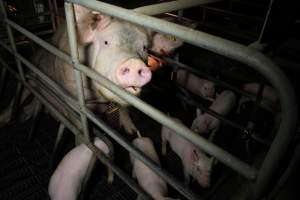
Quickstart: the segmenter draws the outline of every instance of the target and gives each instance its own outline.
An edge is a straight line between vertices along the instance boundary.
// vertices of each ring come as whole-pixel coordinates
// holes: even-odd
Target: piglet
[[[155,173],[141,161],[137,159],[131,154],[130,155],[131,162],[133,166],[132,176],[137,179],[138,182],[141,187],[155,200],[172,200],[172,198],[165,197],[168,193],[167,189],[167,185],[165,181],[159,176]],[[143,137],[139,137],[135,139],[134,139],[132,143],[136,147],[140,150],[151,159],[159,165],[160,165],[160,162],[157,154],[154,147],[153,143],[150,138]],[[141,199],[139,196],[137,199]]]
[[[192,123],[191,129],[196,132],[201,134],[211,132],[209,131],[215,130],[219,127],[220,123],[220,120],[207,113],[202,113],[198,108],[197,111],[197,116]],[[213,102],[209,108],[219,114],[223,116],[227,114],[232,110],[236,103],[236,97],[234,93],[230,91],[226,90],[219,95],[217,95],[217,97]]]
[[[187,186],[190,181],[190,175],[204,188],[210,187],[210,176],[214,158],[210,158],[204,153],[195,145],[184,138],[178,135],[173,131],[167,127],[163,126],[161,131],[162,147],[162,155],[166,155],[167,142],[169,142],[171,148],[180,158],[182,162],[184,173],[184,181]],[[176,121],[180,122],[177,118]]]
[[[49,197],[53,200],[76,200],[81,191],[82,183],[87,172],[89,163],[92,157],[93,152],[84,144],[80,144],[67,153],[59,164],[52,176],[51,176],[48,188]],[[107,155],[111,152],[109,148],[101,139],[96,138],[94,142],[95,146],[99,148],[103,152]]]
[[[176,78],[176,82],[180,85],[184,87],[188,90],[197,95],[201,96],[205,98],[213,98],[215,95],[215,84],[212,82],[208,80],[204,79],[202,79],[184,69],[180,69],[177,71]]]

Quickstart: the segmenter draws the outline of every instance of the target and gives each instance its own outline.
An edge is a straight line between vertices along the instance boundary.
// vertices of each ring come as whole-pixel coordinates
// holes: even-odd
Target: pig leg
[[[129,112],[127,108],[121,107],[119,110],[119,118],[120,124],[125,130],[125,131],[131,135],[134,133],[136,133],[138,131],[136,127],[132,121],[132,120],[129,115]]]
[[[82,200],[84,200],[86,196],[85,193],[86,193],[86,189],[88,182],[90,178],[95,165],[97,159],[95,155],[93,154],[89,162],[87,170],[84,179],[83,177],[82,187],[79,199]]]

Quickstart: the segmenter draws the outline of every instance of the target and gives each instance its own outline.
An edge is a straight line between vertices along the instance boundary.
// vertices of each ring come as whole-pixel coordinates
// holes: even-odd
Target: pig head
[[[144,62],[147,58],[147,50],[150,40],[147,31],[130,23],[118,20],[113,18],[90,10],[76,4],[74,7],[76,15],[77,34],[78,44],[78,49],[80,62],[88,65],[94,70],[127,91],[135,95],[139,95],[142,87],[151,80],[151,72]],[[86,98],[93,97],[93,95],[104,97],[106,100],[113,101],[121,105],[127,105],[127,103],[99,84],[85,79],[84,86],[88,91],[86,93]],[[54,68],[61,68],[64,70],[55,70],[57,76],[67,89],[74,91],[75,81],[72,68],[67,64],[56,58]],[[66,31],[58,31],[58,36],[56,35],[53,40],[60,49],[69,52]]]

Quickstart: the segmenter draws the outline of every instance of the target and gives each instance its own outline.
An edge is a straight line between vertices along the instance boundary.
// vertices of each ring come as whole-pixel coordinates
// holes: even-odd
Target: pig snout
[[[120,65],[117,70],[117,74],[116,77],[118,82],[121,87],[134,94],[138,94],[140,91],[142,86],[146,84],[151,80],[152,74],[149,68],[139,59],[131,58]]]

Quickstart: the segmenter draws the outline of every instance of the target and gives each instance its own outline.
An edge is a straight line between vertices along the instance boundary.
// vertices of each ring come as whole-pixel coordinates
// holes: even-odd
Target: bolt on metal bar
[[[177,1],[172,1],[154,4],[146,6],[140,7],[133,9],[133,11],[145,14],[146,15],[156,15],[168,12],[176,11],[178,10],[190,8],[195,7],[199,5],[216,2],[221,1],[219,0],[175,0]]]
[[[13,33],[9,25],[7,24],[6,23],[6,28],[7,32],[11,47],[12,47],[13,52],[17,52],[17,50],[14,38]],[[25,81],[25,78],[23,69],[20,61],[16,58],[15,58],[17,65],[18,70],[21,76],[22,81]],[[2,14],[5,22],[7,20],[7,16],[6,9],[5,9],[3,1],[1,0],[0,3],[0,7],[1,11],[0,11]]]
[[[95,1],[71,0],[67,0],[70,2],[76,3],[109,15],[115,17],[167,34],[171,34],[189,43],[241,62],[253,68],[265,77],[275,88],[278,92],[282,110],[282,121],[278,131],[260,169],[258,177],[255,186],[255,197],[258,198],[265,192],[271,178],[275,173],[279,164],[287,150],[288,146],[292,139],[296,128],[298,107],[294,91],[289,81],[281,70],[269,59],[259,52],[240,44],[205,33],[165,21],[148,16],[101,2]],[[205,152],[212,153],[211,149],[208,151],[207,145],[203,144],[203,139],[200,145]],[[154,116],[158,116],[157,113],[150,113]],[[172,122],[165,119],[161,121],[165,121]],[[173,126],[174,128],[171,127],[172,130],[177,129]],[[231,166],[230,162],[225,162]],[[241,174],[245,174],[244,170]]]
[[[75,77],[77,92],[80,109],[85,109],[85,100],[81,72],[77,69],[75,67],[79,62],[78,55],[78,51],[76,34],[74,16],[73,4],[71,3],[65,2],[66,24],[67,22],[67,32],[69,41],[70,51],[72,59],[73,67]],[[86,115],[82,113],[80,113],[83,130],[84,135],[87,140],[90,140],[88,123]]]
[[[157,174],[160,176],[176,189],[183,195],[189,199],[196,200],[200,200],[200,197],[199,197],[191,191],[183,186],[181,183],[166,171],[164,170],[159,166],[152,160],[147,157],[144,153],[135,147],[124,138],[121,134],[114,130],[110,127],[103,121],[96,116],[91,112],[88,110],[84,111],[88,118],[104,131],[122,146],[130,153],[135,157],[140,160],[145,164]]]
[[[23,83],[31,93],[33,93],[36,98],[60,121],[75,135],[76,135],[87,144],[100,160],[102,162],[106,165],[110,167],[113,171],[115,173],[136,192],[140,194],[146,199],[151,199],[143,190],[140,186],[133,181],[130,177],[119,168],[111,161],[108,158],[104,157],[102,152],[97,148],[84,138],[81,135],[81,131],[77,129],[75,125],[74,125],[66,118],[53,106],[34,88],[29,84],[29,83],[25,82]],[[17,80],[21,81],[21,79],[19,75],[14,71],[8,67],[6,63],[0,57],[0,62],[3,66],[4,67],[8,69]]]

